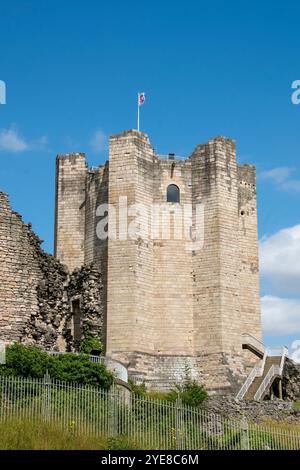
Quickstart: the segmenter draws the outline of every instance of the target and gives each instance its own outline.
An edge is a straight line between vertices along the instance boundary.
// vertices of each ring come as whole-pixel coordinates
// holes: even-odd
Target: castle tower
[[[198,147],[188,159],[179,159],[171,155],[167,158],[156,155],[146,134],[136,131],[128,131],[111,137],[109,163],[98,169],[89,170],[82,155],[58,157],[58,169],[56,255],[73,269],[84,263],[95,262],[106,278],[107,300],[105,354],[128,365],[130,374],[141,377],[152,388],[168,388],[182,379],[188,369],[191,376],[209,389],[225,392],[237,390],[245,376],[247,367],[258,360],[256,355],[244,350],[244,334],[261,340],[259,293],[257,218],[254,167],[237,165],[235,142],[220,136]],[[96,209],[107,202],[110,237],[107,241],[98,239],[97,228],[103,212]],[[74,229],[67,222],[74,218]]]

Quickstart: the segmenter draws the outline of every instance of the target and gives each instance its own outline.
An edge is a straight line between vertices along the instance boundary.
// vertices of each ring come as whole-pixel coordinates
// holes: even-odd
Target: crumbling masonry
[[[37,344],[47,350],[61,351],[78,349],[79,343],[74,336],[74,313],[72,306],[80,301],[81,309],[81,335],[94,332],[100,337],[103,330],[103,303],[102,298],[103,286],[101,273],[93,266],[83,267],[70,275],[67,268],[52,256],[46,253],[40,248],[41,240],[32,232],[31,227],[23,222],[20,215],[12,211],[6,194],[0,192],[0,325],[1,339],[8,343],[19,341],[25,344]]]

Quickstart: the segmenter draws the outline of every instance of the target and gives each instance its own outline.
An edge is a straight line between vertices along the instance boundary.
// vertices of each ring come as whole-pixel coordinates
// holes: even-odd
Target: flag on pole
[[[143,105],[145,102],[145,93],[143,92],[139,93],[138,94],[138,102],[139,106]]]
[[[138,108],[137,127],[138,131],[140,131],[140,106],[144,104],[145,102],[145,93],[143,92],[139,92],[138,95]]]

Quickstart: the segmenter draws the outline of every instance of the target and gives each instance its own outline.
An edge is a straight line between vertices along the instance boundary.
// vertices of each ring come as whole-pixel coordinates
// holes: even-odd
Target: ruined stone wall
[[[81,321],[80,320],[81,340],[85,337],[91,335],[97,338],[101,341],[102,347],[105,343],[105,324],[106,306],[105,301],[106,297],[105,286],[102,275],[98,268],[99,267],[94,264],[84,266],[80,269],[74,271],[71,275],[66,289],[67,295],[71,305],[71,309],[73,313],[74,302],[78,302],[79,306]],[[79,350],[80,343],[74,338],[69,347]],[[72,327],[71,332],[75,332]]]
[[[221,396],[223,397],[211,397],[205,405],[205,407],[208,411],[225,417],[226,418],[230,417],[236,420],[241,420],[246,417],[250,422],[261,423],[266,423],[266,421],[274,420],[283,423],[287,423],[300,424],[300,410],[293,410],[293,402],[289,401],[276,400],[272,401],[263,401],[259,402],[253,401],[236,401],[234,398]]]
[[[73,329],[74,331],[72,304],[73,300],[79,300],[82,329],[82,336],[89,332],[96,335],[101,339],[103,334],[103,312],[104,308],[102,276],[98,268],[93,266],[85,266],[75,272],[70,276],[67,267],[41,249],[41,240],[35,235],[30,226],[24,223],[20,215],[12,211],[6,194],[0,192],[0,339],[8,343],[17,342],[37,345],[46,350],[69,351],[78,348],[79,344],[74,344]]]
[[[38,344],[47,349],[64,349],[66,340],[62,332],[69,313],[68,303],[65,296],[64,287],[68,274],[67,269],[56,260],[42,251],[40,247],[41,242],[31,229],[30,225],[26,225],[19,214],[12,211],[6,194],[0,193],[0,323],[0,331],[1,339],[8,342],[19,341],[26,343]]]
[[[286,358],[283,373],[282,383],[283,393],[283,398],[294,401],[300,401],[300,364],[295,362],[288,358]]]

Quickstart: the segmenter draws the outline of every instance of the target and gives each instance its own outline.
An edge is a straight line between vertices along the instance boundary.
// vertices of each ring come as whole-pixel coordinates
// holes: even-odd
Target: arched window
[[[167,189],[167,202],[174,203],[179,203],[180,201],[180,190],[178,186],[174,184],[170,184]]]

